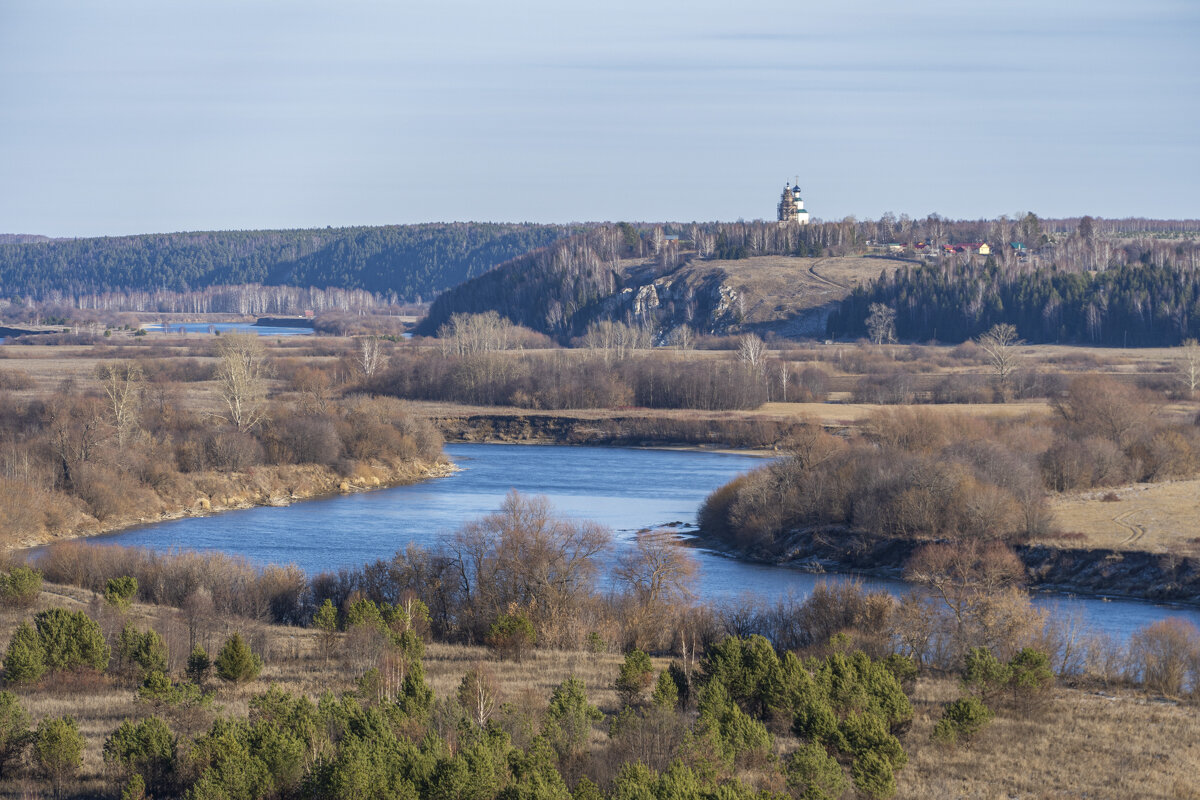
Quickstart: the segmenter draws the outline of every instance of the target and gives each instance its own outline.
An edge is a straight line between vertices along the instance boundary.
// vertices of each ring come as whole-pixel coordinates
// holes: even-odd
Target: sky
[[[797,177],[814,218],[877,217],[884,212],[976,218],[1033,211],[1043,216],[1200,218],[1200,4],[1191,0],[1006,0],[842,0],[835,2],[740,0],[565,2],[445,0],[204,0],[0,0],[0,233],[88,236],[188,230],[316,227],[450,221],[680,221],[773,218],[783,183]]]

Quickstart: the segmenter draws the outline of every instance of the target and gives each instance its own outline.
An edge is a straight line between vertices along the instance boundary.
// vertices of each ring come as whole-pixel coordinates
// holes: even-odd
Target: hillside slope
[[[856,257],[813,258],[794,255],[761,255],[744,258],[701,258],[689,250],[661,251],[658,257],[639,256],[628,248],[615,247],[606,230],[600,229],[566,239],[514,260],[446,292],[438,298],[417,331],[430,336],[453,314],[495,311],[517,323],[564,341],[583,334],[594,321],[609,320],[649,326],[662,336],[685,324],[698,333],[774,332],[786,336],[823,336],[828,314],[857,287],[878,276],[886,261]]]
[[[0,284],[8,294],[47,299],[62,295],[161,289],[188,291],[212,286],[250,283],[326,288],[364,289],[411,301],[432,296],[508,260],[567,235],[572,229],[554,225],[479,223],[435,223],[422,225],[291,230],[194,232],[32,242],[0,243]]]

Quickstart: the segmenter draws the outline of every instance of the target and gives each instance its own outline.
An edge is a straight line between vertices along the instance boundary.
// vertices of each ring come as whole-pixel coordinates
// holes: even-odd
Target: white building
[[[778,220],[781,224],[794,223],[804,225],[810,222],[809,212],[805,209],[799,186],[793,186],[788,183],[783,191],[781,200],[778,205]]]

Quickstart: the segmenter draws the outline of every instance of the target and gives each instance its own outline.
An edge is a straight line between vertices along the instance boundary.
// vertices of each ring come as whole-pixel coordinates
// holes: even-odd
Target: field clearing
[[[1086,547],[1107,549],[1200,554],[1200,479],[1150,484],[1144,483],[1051,498],[1051,506],[1057,526],[1069,534],[1082,532],[1084,539],[1053,539],[1040,543],[1063,547]],[[1115,496],[1117,501],[1104,500],[1109,496]]]
[[[1193,800],[1200,797],[1200,716],[1194,708],[1139,693],[1058,689],[1027,717],[1004,712],[969,745],[950,750],[928,740],[943,703],[957,698],[960,691],[955,680],[919,680],[913,701],[917,716],[903,741],[911,761],[899,774],[897,799],[926,800],[933,798],[1036,798],[1040,800],[1155,798]]]

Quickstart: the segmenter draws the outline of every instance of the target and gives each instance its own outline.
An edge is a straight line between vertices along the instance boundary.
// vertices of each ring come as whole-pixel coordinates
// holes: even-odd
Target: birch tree
[[[885,342],[891,342],[896,340],[895,325],[896,311],[890,307],[880,303],[872,303],[869,308],[869,313],[866,324],[871,341],[879,346]]]
[[[1183,342],[1177,360],[1177,378],[1189,393],[1195,393],[1200,386],[1200,343],[1195,339],[1188,339]]]
[[[219,361],[216,374],[220,394],[227,410],[227,418],[239,431],[246,432],[252,430],[264,421],[266,412],[267,382],[270,376],[270,368],[266,358],[265,347],[258,335],[250,333],[226,333],[220,337],[217,346]]]
[[[387,357],[382,349],[380,339],[374,336],[359,337],[356,362],[365,377],[370,378],[379,372],[386,364]]]
[[[97,375],[109,404],[119,448],[124,448],[137,424],[137,418],[141,403],[142,393],[145,384],[144,373],[140,365],[135,362],[125,362],[118,364],[101,364],[97,369]]]

